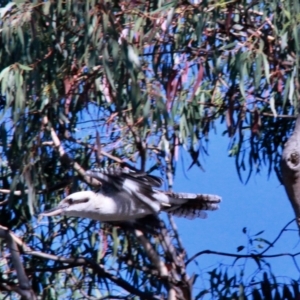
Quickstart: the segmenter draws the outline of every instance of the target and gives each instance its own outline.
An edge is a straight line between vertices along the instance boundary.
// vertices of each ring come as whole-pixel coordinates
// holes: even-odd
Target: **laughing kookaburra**
[[[41,216],[49,216],[62,215],[88,218],[104,222],[127,221],[132,221],[150,215],[156,215],[161,211],[165,211],[174,215],[192,219],[198,217],[205,218],[206,214],[203,210],[214,210],[218,209],[218,204],[222,199],[216,195],[185,193],[180,193],[166,192],[156,189],[161,186],[163,182],[161,178],[144,173],[136,172],[128,169],[114,168],[106,170],[91,170],[86,172],[87,175],[98,180],[102,183],[101,191],[96,193],[92,191],[82,191],[71,194],[61,201],[56,208],[52,209],[41,214]]]

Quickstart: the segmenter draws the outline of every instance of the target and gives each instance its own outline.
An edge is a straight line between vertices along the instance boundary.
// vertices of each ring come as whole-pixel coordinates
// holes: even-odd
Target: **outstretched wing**
[[[87,175],[94,178],[98,180],[102,183],[104,188],[106,188],[106,185],[111,186],[118,190],[124,190],[124,183],[126,184],[127,179],[134,183],[138,186],[142,188],[150,188],[155,187],[155,188],[159,187],[163,184],[163,180],[159,177],[152,175],[150,175],[144,172],[140,172],[131,170],[128,168],[115,167],[111,168],[103,169],[98,169],[90,170],[86,172]]]
[[[160,206],[157,200],[154,196],[154,190],[152,189],[161,186],[163,182],[161,178],[155,176],[140,172],[136,172],[129,169],[119,168],[111,168],[107,169],[100,169],[90,170],[86,172],[87,175],[98,180],[103,183],[103,192],[110,195],[114,194],[123,193],[121,194],[127,193],[130,198],[134,201],[139,201],[147,205],[154,213],[158,213]]]

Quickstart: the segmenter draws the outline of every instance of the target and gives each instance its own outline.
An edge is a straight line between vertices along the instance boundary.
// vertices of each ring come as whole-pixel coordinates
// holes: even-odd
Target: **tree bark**
[[[282,155],[281,164],[282,178],[284,186],[295,213],[297,223],[300,230],[300,113],[297,118],[293,134],[288,140],[284,148]]]

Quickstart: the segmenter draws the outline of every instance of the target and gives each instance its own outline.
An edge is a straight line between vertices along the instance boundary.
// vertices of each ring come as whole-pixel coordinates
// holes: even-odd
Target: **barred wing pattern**
[[[174,199],[183,199],[187,201],[184,203],[179,205],[175,205],[169,209],[164,210],[178,217],[182,217],[190,219],[199,218],[206,218],[207,216],[206,211],[213,211],[219,209],[219,203],[221,202],[221,198],[219,196],[210,194],[203,194],[181,193],[166,193],[170,197]]]
[[[141,188],[148,188],[148,189],[153,187],[158,188],[163,184],[163,180],[159,177],[152,175],[147,174],[147,173],[139,171],[135,171],[128,168],[114,167],[110,167],[112,168],[107,168],[95,169],[87,171],[86,174],[98,180],[103,184],[103,188],[104,192],[109,191],[113,188],[120,191],[124,188],[124,182],[128,179],[134,181],[136,185],[137,185]]]

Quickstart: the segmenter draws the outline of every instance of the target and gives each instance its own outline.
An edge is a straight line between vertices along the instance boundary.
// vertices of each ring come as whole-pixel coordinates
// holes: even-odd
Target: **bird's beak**
[[[53,216],[55,216],[61,214],[63,212],[63,208],[59,207],[56,207],[56,208],[51,209],[40,214],[39,216],[43,217],[44,216],[48,217]]]
[[[60,215],[62,215],[66,210],[68,208],[74,204],[86,203],[87,202],[91,199],[87,195],[87,193],[92,193],[90,192],[79,192],[70,195],[62,200],[58,205],[58,206],[52,209],[46,211],[40,214],[39,215],[39,219],[43,217],[50,217]],[[75,200],[74,198],[75,196]]]

